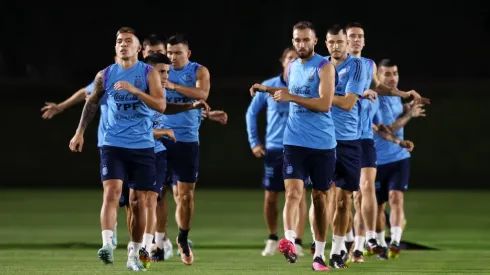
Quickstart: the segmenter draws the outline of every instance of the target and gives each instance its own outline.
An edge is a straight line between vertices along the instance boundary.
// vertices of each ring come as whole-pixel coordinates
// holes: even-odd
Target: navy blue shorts
[[[167,149],[167,180],[166,185],[174,185],[177,181],[189,183],[196,183],[197,181],[199,166],[199,142],[174,142],[168,139],[162,138],[161,140],[163,144]]]
[[[285,190],[283,177],[282,173],[283,161],[283,149],[275,149],[273,150],[266,150],[264,158],[264,170],[263,185],[265,190],[275,192],[280,192]]]
[[[361,161],[361,168],[376,168],[377,166],[377,157],[373,139],[361,139],[361,146],[362,150]]]
[[[156,176],[156,187],[159,191],[158,190],[159,197],[158,195],[158,200],[160,200],[160,198],[161,192],[165,183],[167,179],[166,177],[167,169],[166,151],[161,151],[157,153],[156,154],[156,160],[155,164]]]
[[[130,189],[141,191],[151,191],[158,192],[155,179],[156,174],[155,167],[156,156],[155,158],[154,148],[132,149],[109,146],[103,146],[101,149],[101,177],[102,181],[113,179],[118,179],[124,181],[127,179]]]
[[[314,190],[326,191],[330,189],[334,175],[335,169],[335,149],[330,149],[324,150],[288,145],[284,145],[283,162],[283,175],[284,179],[300,179],[307,182],[308,175],[311,181],[311,185]]]
[[[361,144],[361,140],[354,140],[352,141],[337,141],[336,154],[335,181],[336,186],[343,190],[350,191],[359,191],[361,164],[361,157],[362,153]]]
[[[409,183],[410,165],[410,160],[411,159],[407,158],[402,160],[390,163],[379,165],[377,170],[375,186],[376,186],[376,195],[378,204],[381,205],[389,200],[389,191],[394,190],[401,191],[405,192],[408,188]]]
[[[119,206],[121,207],[125,207],[129,206],[129,189],[128,178],[126,174],[124,181],[123,179],[123,183],[121,196],[119,202]],[[100,171],[102,171],[102,147],[98,147],[101,161],[100,164]]]

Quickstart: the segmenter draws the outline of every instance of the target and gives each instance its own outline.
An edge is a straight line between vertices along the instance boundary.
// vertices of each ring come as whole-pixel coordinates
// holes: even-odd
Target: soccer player
[[[289,102],[276,102],[266,93],[257,93],[253,98],[247,110],[246,119],[248,137],[252,152],[257,158],[264,157],[264,165],[265,171],[263,180],[263,184],[265,188],[264,209],[264,215],[269,231],[269,235],[265,248],[262,252],[262,256],[269,256],[274,255],[278,247],[277,221],[278,215],[278,197],[279,193],[285,190],[282,172],[283,160],[283,136],[289,112]],[[265,86],[280,87],[287,87],[286,81],[287,75],[286,70],[290,62],[298,57],[294,47],[289,47],[284,50],[280,60],[283,67],[283,73],[277,76],[264,81],[261,85]],[[295,239],[295,245],[297,256],[303,256],[301,238],[303,234],[306,221],[306,190],[304,191],[300,205],[298,221],[296,229],[298,238]],[[257,122],[257,118],[260,112],[265,106],[267,109],[267,124],[265,146],[265,151],[258,135]]]
[[[365,247],[367,256],[382,252],[381,247],[377,245],[375,227],[376,223],[377,209],[375,190],[376,164],[376,152],[374,146],[372,124],[372,120],[379,106],[379,101],[372,101],[364,99],[361,102],[361,123],[362,127],[361,142],[362,151],[361,164],[360,192],[354,191],[354,204],[355,208],[354,225],[356,235],[351,256],[353,263],[364,262],[363,253],[365,240],[367,240]],[[345,28],[347,35],[348,51],[352,56],[361,58],[367,74],[367,81],[364,89],[367,90],[372,86],[376,86],[376,90],[379,95],[389,95],[400,96],[406,98],[412,97],[415,99],[420,99],[420,95],[414,91],[404,92],[393,89],[380,82],[375,74],[376,66],[373,60],[361,56],[365,43],[365,36],[363,28],[360,24],[356,22],[348,23]],[[373,84],[373,79],[377,80]],[[353,231],[351,230],[347,235]]]
[[[177,241],[183,263],[190,266],[194,260],[193,254],[188,242],[188,236],[191,220],[194,210],[194,191],[198,176],[199,160],[199,129],[201,122],[202,110],[191,110],[183,113],[172,115],[166,115],[162,118],[162,122],[165,127],[173,129],[177,142],[173,142],[166,139],[161,140],[167,150],[167,158],[168,172],[173,174],[177,182],[177,188],[174,194],[178,200],[176,212],[176,217],[179,228],[179,233]],[[205,100],[209,97],[210,81],[210,73],[206,67],[189,60],[191,53],[188,42],[182,35],[174,35],[167,40],[167,55],[172,63],[169,79],[165,86],[167,93],[166,97],[168,102],[181,103],[193,102],[199,100]]]
[[[99,72],[96,76],[94,82],[94,90],[85,103],[80,122],[76,132],[70,143],[70,149],[74,152],[81,152],[83,148],[83,135],[88,124],[94,117],[101,99],[106,95],[108,108],[107,127],[104,136],[101,158],[101,177],[103,182],[104,192],[101,214],[101,221],[103,246],[98,253],[100,259],[107,264],[114,262],[113,251],[111,244],[112,230],[116,220],[118,201],[121,195],[123,181],[127,175],[130,181],[130,205],[132,214],[131,225],[131,240],[128,253],[127,269],[135,271],[144,270],[138,256],[142,245],[143,234],[146,226],[146,198],[149,191],[159,192],[155,187],[155,157],[154,148],[155,144],[152,128],[152,109],[162,113],[166,110],[166,103],[158,72],[150,66],[138,61],[138,52],[142,49],[133,29],[124,27],[117,32],[115,49],[118,58],[116,63]]]
[[[332,247],[330,255],[330,266],[337,268],[346,268],[343,257],[344,252],[346,231],[348,231],[352,192],[358,190],[359,184],[361,166],[360,121],[359,113],[361,108],[359,98],[364,95],[364,88],[366,84],[366,74],[361,60],[353,57],[347,53],[347,41],[345,32],[340,26],[336,25],[328,30],[326,38],[326,45],[330,54],[328,58],[336,68],[339,78],[339,83],[336,87],[335,95],[333,99],[332,116],[335,126],[335,135],[337,142],[336,154],[335,183],[336,187],[331,190],[334,201],[333,205],[335,209],[333,215],[333,238]]]
[[[328,221],[325,214],[327,210],[327,193],[334,175],[335,163],[335,148],[336,144],[334,124],[330,113],[336,81],[335,69],[329,61],[314,52],[314,48],[317,42],[316,31],[311,23],[302,21],[293,26],[293,37],[292,41],[299,58],[289,64],[287,75],[288,88],[265,87],[265,91],[272,93],[274,100],[290,102],[289,116],[284,134],[283,176],[285,180],[286,200],[283,213],[285,236],[279,243],[279,250],[286,258],[288,262],[294,263],[298,260],[294,244],[296,236],[294,229],[296,226],[295,219],[304,189],[304,181],[309,175],[312,187],[312,200],[315,207],[315,241],[316,249],[312,266],[313,270],[322,271],[329,271],[324,261],[324,254],[328,225]],[[251,87],[251,92],[260,86],[255,85]]]
[[[376,195],[378,204],[377,241],[386,249],[387,245],[385,241],[385,218],[384,213],[385,205],[389,200],[391,211],[390,215],[391,229],[391,242],[389,246],[389,258],[398,258],[400,251],[400,244],[402,233],[402,223],[405,218],[404,207],[404,192],[408,189],[410,168],[410,154],[408,150],[385,140],[375,135],[374,137],[378,166],[376,177]],[[404,133],[403,128],[406,123],[413,117],[425,117],[425,111],[421,108],[423,105],[421,100],[414,100],[408,107],[408,111],[404,114],[404,107],[399,97],[379,96],[380,107],[373,121],[376,124],[381,123],[387,126],[390,131],[397,137],[397,143],[403,140]],[[398,87],[399,77],[397,64],[387,59],[385,59],[379,62],[377,74],[381,83],[393,89]],[[386,253],[382,253],[379,258],[386,258]]]
[[[209,107],[205,101],[201,100],[190,103],[167,103],[167,108],[163,114],[154,110],[153,117],[153,133],[155,140],[156,168],[156,186],[161,192],[166,181],[166,172],[167,168],[166,161],[166,149],[161,142],[161,138],[166,137],[175,142],[175,136],[172,129],[165,129],[162,123],[162,117],[165,114],[174,114],[187,111],[193,109],[198,109],[205,108],[209,112]],[[152,245],[155,229],[159,224],[161,219],[157,215],[157,201],[163,200],[159,193],[149,192],[147,200],[147,221],[145,231],[143,238],[143,250],[140,254],[140,259],[145,267],[149,267],[150,257],[149,253]],[[165,86],[170,69],[171,62],[167,56],[160,53],[147,55],[144,62],[152,66],[158,72],[160,76],[162,87]],[[163,258],[163,249],[161,255]]]

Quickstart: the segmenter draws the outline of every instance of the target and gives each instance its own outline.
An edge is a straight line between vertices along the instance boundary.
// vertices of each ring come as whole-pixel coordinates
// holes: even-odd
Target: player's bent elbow
[[[166,100],[162,99],[163,100],[159,100],[158,105],[156,111],[161,112],[159,113],[164,113],[166,109]]]
[[[204,100],[205,102],[208,98],[209,94],[209,90],[203,90],[201,93],[201,95],[199,99],[200,100]]]

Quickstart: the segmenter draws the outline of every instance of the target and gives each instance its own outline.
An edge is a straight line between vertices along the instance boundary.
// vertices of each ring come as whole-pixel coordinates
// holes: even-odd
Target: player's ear
[[[191,52],[190,48],[187,52],[187,58],[190,58],[192,50]]]
[[[314,40],[314,45],[317,45],[318,41],[318,39],[316,36]]]
[[[142,48],[141,44],[140,46],[139,44],[137,52],[139,52],[137,53],[141,52]]]

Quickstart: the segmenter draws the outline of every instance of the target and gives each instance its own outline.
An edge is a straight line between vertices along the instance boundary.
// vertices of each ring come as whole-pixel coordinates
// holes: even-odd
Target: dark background
[[[108,3],[75,2],[76,6],[32,2],[16,1],[0,11],[3,28],[0,50],[0,89],[3,104],[0,113],[4,119],[2,131],[1,187],[100,187],[98,153],[96,147],[96,119],[85,134],[85,151],[81,154],[70,153],[68,144],[77,126],[82,106],[70,109],[48,121],[42,121],[40,110],[45,101],[60,102],[91,81],[97,71],[112,63],[116,32],[122,25],[136,28],[140,39],[154,32],[164,38],[176,32],[186,33],[189,37],[193,60],[208,67],[211,74],[211,93],[208,101],[213,109],[223,109],[229,113],[228,125],[222,126],[214,122],[204,121],[201,128],[201,163],[199,187],[260,187],[263,170],[261,161],[253,158],[248,144],[245,126],[245,112],[250,100],[248,89],[252,84],[280,73],[281,69],[278,59],[285,47],[291,45],[292,25],[301,20],[310,20],[316,25],[319,42],[315,51],[327,56],[324,40],[326,29],[336,23],[343,25],[351,21],[362,22],[366,33],[366,45],[363,55],[377,61],[387,57],[399,63],[402,90],[414,89],[433,101],[427,109],[428,117],[411,121],[406,128],[406,138],[415,142],[412,163],[411,188],[488,188],[489,142],[485,131],[489,124],[487,111],[490,82],[489,57],[486,52],[490,27],[490,11],[476,2],[427,3],[405,2],[368,3],[320,1],[246,1],[155,2],[151,5],[118,2]]]

